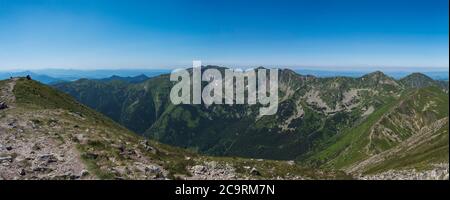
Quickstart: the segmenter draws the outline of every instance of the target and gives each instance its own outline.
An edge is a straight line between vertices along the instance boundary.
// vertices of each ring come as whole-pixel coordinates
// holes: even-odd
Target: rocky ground
[[[191,177],[187,177],[187,179],[194,180],[216,180],[233,179],[237,179],[236,171],[235,168],[227,164],[220,164],[216,162],[212,161],[213,162],[206,162],[201,165],[197,165],[190,167],[189,171],[190,171],[192,175]]]
[[[418,171],[414,169],[406,170],[390,170],[386,172],[381,173],[372,175],[360,176],[359,179],[366,180],[449,180],[449,165],[448,163],[446,164],[436,164],[433,169],[421,171]]]
[[[112,174],[117,178],[132,179],[166,179],[167,173],[161,167],[145,157],[138,147],[134,151],[120,145],[120,141],[116,141],[112,142],[111,149],[116,149],[122,153],[121,155],[113,156],[104,151],[89,147],[89,144],[96,140],[95,135],[100,131],[93,127],[81,130],[77,126],[77,121],[58,116],[66,115],[65,111],[45,110],[40,110],[33,113],[21,113],[18,109],[13,112],[9,112],[0,118],[0,179],[96,179],[98,177],[90,172],[90,168],[87,163],[83,161],[82,156],[90,158],[99,162],[95,164]],[[87,145],[82,153],[77,147]],[[54,116],[48,122],[46,116]],[[119,157],[128,160],[124,163]],[[96,158],[98,157],[104,157],[104,159]],[[109,160],[106,164],[105,160]]]
[[[12,79],[0,82],[0,101],[8,104],[7,108],[0,110],[0,179],[12,180],[29,179],[37,179],[41,180],[56,179],[74,180],[79,179],[143,179],[147,180],[184,179],[206,179],[210,180],[239,179],[336,179],[336,174],[320,173],[316,170],[304,169],[293,162],[235,158],[219,158],[202,156],[192,152],[151,141],[141,137],[116,124],[112,121],[93,111],[83,107],[71,99],[55,93],[51,89],[30,80],[20,79]],[[63,108],[53,105],[49,102],[37,103],[41,98],[50,100],[57,103],[64,102],[70,105]],[[24,89],[35,94],[27,97],[27,92],[22,91],[20,98],[14,94],[17,87]],[[31,101],[23,98],[35,99]]]
[[[8,107],[0,112],[0,179],[88,179],[92,177],[80,161],[79,155],[72,145],[59,140],[56,132],[52,132],[44,133],[38,130],[37,121],[30,120],[30,116],[20,116],[16,115],[15,97],[13,91],[17,79],[12,79],[0,88],[0,101],[5,103]],[[55,120],[51,126],[57,126]]]
[[[86,126],[87,119],[79,114],[60,109],[26,109],[16,105],[13,90],[17,79],[12,79],[0,88],[0,100],[7,103],[8,108],[0,110],[0,179],[14,180],[21,179],[94,179],[100,178],[94,173],[99,167],[103,167],[117,178],[138,179],[164,179],[167,174],[159,165],[153,163],[147,158],[142,156],[139,147],[132,151],[120,145],[120,141],[111,142],[111,148],[122,152],[121,157],[128,157],[128,162],[122,162],[114,156],[104,155],[112,161],[102,166],[88,166],[93,165],[81,157],[99,157],[106,153],[89,147],[88,143],[93,142],[101,133],[105,127]],[[110,136],[109,140],[116,139]]]
[[[0,110],[0,180],[36,179],[40,180],[57,179],[75,180],[80,179],[135,179],[156,180],[177,179],[200,180],[257,179],[290,179],[294,180],[315,179],[351,179],[352,177],[340,171],[329,171],[325,172],[317,169],[304,168],[292,161],[274,161],[258,159],[247,159],[231,157],[222,158],[202,156],[186,150],[172,147],[142,138],[98,114],[86,108],[81,112],[58,108],[48,108],[20,103],[13,91],[19,79],[13,79],[5,82],[0,82],[0,102],[6,103],[7,107]],[[363,180],[376,179],[448,179],[448,164],[440,164],[434,169],[426,171],[405,170],[399,171],[392,170],[380,174],[356,177]],[[70,100],[64,99],[78,109],[80,105]],[[33,91],[43,89],[36,86]]]

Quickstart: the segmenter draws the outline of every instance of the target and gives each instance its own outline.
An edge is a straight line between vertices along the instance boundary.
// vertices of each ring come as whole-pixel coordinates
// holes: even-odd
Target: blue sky
[[[448,0],[310,0],[304,1],[236,0],[192,1],[174,0],[158,1],[46,0],[0,0],[0,70],[17,69],[60,68],[90,69],[101,68],[171,68],[191,65],[192,60],[200,59],[206,64],[224,65],[233,67],[260,66],[290,67],[295,68],[309,67],[341,69],[393,68],[424,68],[443,69],[449,67],[449,23]]]

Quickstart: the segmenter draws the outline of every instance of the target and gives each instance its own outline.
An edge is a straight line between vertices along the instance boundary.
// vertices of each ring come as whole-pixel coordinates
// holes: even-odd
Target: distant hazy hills
[[[415,72],[419,72],[435,80],[447,80],[449,79],[449,75],[448,71],[440,70],[442,71],[424,70],[426,69],[416,70],[408,69],[406,70],[400,70],[398,71],[394,70],[388,71],[384,71],[385,74],[397,80],[405,77]],[[360,77],[370,72],[366,71],[362,71],[340,70],[320,70],[302,69],[293,70],[300,74],[307,74],[319,77],[334,77],[338,76],[355,77]]]
[[[41,82],[45,84],[51,84],[59,82],[68,81],[73,81],[84,78],[91,79],[128,79],[133,81],[142,80],[146,78],[156,76],[165,73],[169,73],[169,70],[77,70],[55,69],[49,69],[45,70],[40,70],[24,71],[12,72],[0,71],[0,80],[7,79],[11,77],[22,77],[28,75],[32,76],[33,79]]]
[[[214,105],[207,107],[203,105],[172,105],[169,99],[170,89],[174,83],[170,82],[167,74],[154,77],[141,82],[135,83],[117,78],[110,80],[92,80],[84,79],[72,82],[55,84],[54,87],[69,94],[82,103],[110,117],[117,122],[138,133],[165,143],[188,148],[211,155],[234,156],[275,159],[294,159],[303,164],[360,173],[385,171],[389,169],[419,167],[425,168],[437,163],[448,163],[448,81],[436,81],[425,75],[416,73],[397,80],[378,71],[355,78],[349,77],[320,77],[300,75],[291,70],[279,70],[280,105],[276,115],[258,118],[257,106],[241,105]]]
[[[28,75],[32,76],[33,78],[34,79],[46,84],[54,83],[62,81],[61,79],[58,79],[47,75],[37,74],[33,72],[29,71],[13,72],[1,72],[0,70],[0,80],[8,79],[11,77],[24,77]]]
[[[12,76],[15,77],[30,75],[35,79],[45,84],[51,84],[64,81],[73,81],[84,78],[89,79],[111,79],[130,78],[137,77],[136,80],[145,80],[143,76],[152,77],[163,74],[170,73],[171,70],[157,69],[128,69],[106,70],[84,70],[62,69],[42,69],[38,70],[20,71],[9,72],[0,70],[0,80],[6,79]],[[347,71],[343,70],[335,71],[300,69],[296,69],[295,72],[301,74],[325,78],[326,77],[335,77],[340,76],[357,78],[369,73],[366,71]],[[448,80],[449,71],[424,71],[423,74],[435,80]],[[390,71],[385,74],[396,79],[400,79],[410,74],[409,72],[401,71]]]

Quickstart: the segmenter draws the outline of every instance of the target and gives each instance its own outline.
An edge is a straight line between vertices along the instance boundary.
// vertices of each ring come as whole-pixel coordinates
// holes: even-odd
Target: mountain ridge
[[[0,81],[0,101],[6,103],[9,107],[0,110],[0,179],[49,179],[53,180],[94,179],[263,179],[330,179],[343,178],[348,179],[352,177],[338,171],[332,172],[318,171],[302,167],[292,162],[235,158],[210,157],[199,155],[190,151],[162,144],[139,136],[99,113],[77,102],[70,96],[38,82],[24,78],[12,78],[14,79]]]
[[[379,71],[374,72],[358,78],[344,77],[331,77],[323,78],[298,74],[291,70],[279,70],[279,110],[276,115],[256,118],[256,106],[240,105],[231,106],[219,105],[214,105],[207,107],[199,105],[172,105],[168,99],[168,92],[173,84],[168,79],[168,75],[161,75],[138,84],[131,84],[123,88],[126,93],[121,93],[126,101],[118,106],[127,111],[125,117],[121,117],[118,122],[139,133],[162,142],[204,153],[219,156],[239,156],[259,158],[288,160],[295,159],[303,164],[335,169],[344,169],[355,162],[361,162],[366,156],[356,156],[347,164],[326,164],[321,161],[317,160],[325,149],[330,148],[338,141],[343,142],[347,140],[341,135],[346,135],[352,140],[356,137],[362,137],[361,133],[350,133],[349,130],[353,129],[365,132],[372,129],[358,129],[357,126],[368,126],[372,117],[375,123],[391,109],[395,108],[405,95],[412,91],[429,87],[416,88],[408,86],[408,81],[396,80]],[[82,97],[97,92],[87,92],[93,88],[87,85],[87,89],[76,91],[76,82],[71,84],[62,84],[55,87],[70,94],[83,103],[87,101]],[[438,96],[448,102],[448,90],[445,86],[438,84],[432,84],[438,93],[429,93]],[[331,152],[327,157],[335,159],[340,154],[332,147]],[[104,83],[104,86],[111,90],[115,87],[113,83]],[[146,119],[139,117],[144,113],[148,113]],[[122,119],[132,119],[133,123],[128,123]],[[359,170],[358,174],[371,170],[367,169]],[[394,130],[395,134],[401,134],[398,130]],[[132,125],[134,122],[142,122],[139,124]],[[400,117],[407,122],[405,116]],[[449,134],[442,131],[441,135]],[[108,112],[98,110],[103,113]]]

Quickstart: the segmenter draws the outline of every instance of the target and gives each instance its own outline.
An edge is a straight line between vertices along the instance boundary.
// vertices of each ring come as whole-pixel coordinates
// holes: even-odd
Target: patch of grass
[[[370,174],[376,173],[384,171],[391,169],[409,169],[414,168],[418,170],[425,170],[431,168],[431,164],[444,163],[449,163],[449,141],[448,128],[449,128],[448,124],[442,128],[434,135],[438,135],[430,141],[422,144],[410,151],[402,152],[394,157],[383,162],[370,167],[365,173]]]
[[[328,163],[324,166],[327,168],[339,169],[362,159],[366,157],[365,148],[368,142],[368,136],[370,128],[386,113],[395,105],[399,102],[393,98],[389,98],[385,100],[385,104],[368,116],[366,120],[359,125],[355,127],[349,128],[341,134],[337,135],[337,136],[331,140],[335,141],[332,145],[307,160],[314,160],[318,163]]]
[[[86,148],[80,145],[77,145],[77,149],[81,152],[81,158],[83,162],[86,166],[88,168],[89,172],[93,173],[97,178],[101,179],[110,180],[115,178],[115,175],[108,171],[100,169],[100,166],[96,163],[98,163],[98,156],[97,158],[90,156],[86,152]]]

